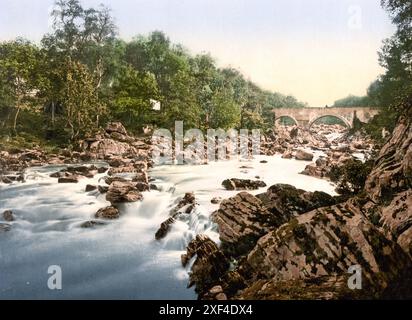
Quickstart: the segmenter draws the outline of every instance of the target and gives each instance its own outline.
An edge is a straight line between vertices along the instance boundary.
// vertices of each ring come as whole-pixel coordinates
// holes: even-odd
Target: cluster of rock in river
[[[194,259],[191,269],[189,286],[194,285],[201,299],[331,299],[356,298],[411,297],[412,237],[412,112],[410,106],[399,122],[391,138],[384,146],[369,177],[363,194],[345,201],[322,192],[307,192],[288,185],[275,185],[255,196],[246,191],[266,187],[265,182],[258,180],[245,180],[229,177],[221,185],[228,190],[243,191],[228,199],[210,199],[220,208],[212,214],[212,219],[217,226],[221,242],[219,246],[205,235],[198,235],[191,241],[182,257],[182,265],[186,266]],[[119,203],[140,201],[143,197],[142,192],[157,188],[150,183],[147,171],[152,165],[150,141],[129,136],[121,123],[111,123],[97,136],[81,142],[80,152],[64,150],[59,154],[47,155],[39,150],[9,150],[0,154],[0,179],[5,183],[24,180],[23,168],[46,164],[71,164],[67,168],[51,175],[61,183],[76,183],[81,179],[88,179],[97,174],[106,174],[100,185],[87,185],[86,191],[104,193],[111,206],[98,210],[93,219],[82,224],[84,228],[94,227],[120,217]],[[360,136],[345,136],[338,140],[332,141],[301,128],[285,129],[279,128],[264,137],[261,147],[263,154],[270,155],[281,153],[284,158],[312,161],[314,156],[308,149],[323,150],[327,154],[308,166],[303,173],[318,177],[326,177],[332,164],[342,163],[359,151],[368,152],[373,148],[371,142]],[[174,204],[169,216],[160,226],[155,235],[156,240],[162,240],[176,221],[185,215],[192,215],[197,204],[194,193],[188,193]],[[362,290],[352,290],[347,287],[348,269],[356,264],[362,267]],[[8,223],[0,223],[0,231],[9,231],[15,217],[12,211],[5,211],[1,219]],[[104,160],[109,166],[101,167],[80,164],[91,160]],[[324,127],[319,130],[331,130]]]
[[[103,220],[119,219],[121,212],[118,208],[119,203],[140,201],[144,198],[142,192],[156,189],[155,185],[150,184],[147,171],[152,165],[150,150],[150,141],[133,137],[129,135],[121,123],[109,123],[105,129],[94,137],[80,142],[79,151],[62,150],[59,154],[47,154],[39,149],[33,150],[21,150],[1,151],[1,165],[0,180],[4,183],[10,183],[14,181],[24,181],[23,170],[28,167],[48,164],[69,166],[49,176],[57,179],[57,183],[77,183],[82,179],[91,179],[97,174],[107,174],[101,180],[104,182],[97,185],[88,184],[84,192],[98,192],[105,195],[106,200],[110,202],[111,206],[99,209],[94,216],[97,220],[93,220],[83,223],[81,227],[88,228],[106,224]],[[99,161],[104,161],[109,166],[84,165],[83,162]],[[0,228],[4,231],[9,231],[11,226],[4,224]]]
[[[310,150],[321,151],[324,153],[314,161],[307,165],[302,174],[319,178],[328,178],[330,171],[333,166],[340,166],[344,164],[349,160],[356,158],[356,155],[362,155],[364,159],[369,157],[376,147],[371,139],[358,132],[354,134],[349,134],[344,127],[337,125],[327,125],[321,124],[317,125],[313,125],[311,129],[296,127],[279,127],[262,137],[261,150],[262,154],[269,155],[282,154],[282,158],[287,159],[293,159],[305,161],[313,161],[314,155]],[[333,139],[327,139],[328,135],[334,135],[340,136]]]

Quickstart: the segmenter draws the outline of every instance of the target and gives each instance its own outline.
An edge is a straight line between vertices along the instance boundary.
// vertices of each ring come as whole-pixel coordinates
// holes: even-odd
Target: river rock
[[[0,181],[3,183],[8,184],[10,184],[14,182],[9,178],[5,176],[1,176],[3,177],[0,177]]]
[[[106,200],[112,203],[131,202],[135,202],[139,201],[143,199],[143,195],[138,191],[134,183],[130,182],[126,182],[114,181],[109,187],[108,191],[106,195]]]
[[[108,192],[109,188],[109,186],[105,186],[99,185],[98,187],[98,191],[102,194],[104,194]]]
[[[139,182],[147,184],[149,184],[149,180],[147,172],[143,171],[145,172],[138,172],[134,177],[132,180],[134,182]]]
[[[118,122],[110,122],[112,123],[108,123],[105,129],[106,132],[110,134],[115,132],[123,135],[127,135],[128,134],[126,129],[125,128],[122,123]]]
[[[97,186],[88,184],[87,186],[86,184],[85,192],[91,192],[97,190]]]
[[[118,209],[117,208],[113,206],[110,206],[105,208],[99,209],[95,215],[95,218],[102,219],[112,220],[117,219],[120,217],[120,213]]]
[[[97,227],[106,225],[105,223],[100,221],[96,221],[92,220],[93,221],[89,221],[82,223],[80,227],[84,229],[91,229]]]
[[[84,176],[89,178],[93,178],[96,173],[97,173],[98,169],[98,168],[93,165],[91,166],[82,166],[68,167],[65,171],[70,172],[68,173]]]
[[[7,210],[3,212],[3,217],[4,221],[9,222],[11,222],[15,220],[13,212],[11,210]]]
[[[11,230],[11,226],[10,224],[0,223],[0,233],[2,233],[7,232]]]
[[[222,247],[224,251],[236,256],[246,253],[253,248],[257,240],[263,235],[268,232],[274,223],[272,215],[258,198],[246,192],[242,192],[234,197],[222,201],[218,210],[212,214],[212,219],[218,226],[220,238],[222,242]]]
[[[170,230],[172,225],[176,222],[178,217],[182,214],[191,214],[196,204],[196,200],[194,194],[195,193],[186,193],[184,197],[179,200],[175,206],[171,209],[169,215],[171,216],[163,222],[158,230],[155,235],[155,239],[160,240],[164,238]]]
[[[197,235],[196,238],[189,243],[186,254],[182,255],[182,263],[185,267],[189,261],[196,255],[196,259],[193,265],[189,280],[189,287],[195,285],[196,292],[197,292],[202,296],[212,287],[219,284],[220,277],[224,275],[229,268],[230,264],[229,261],[223,253],[211,239],[205,235]]]
[[[222,200],[222,198],[220,197],[215,197],[211,199],[211,203],[214,204],[219,204]]]
[[[109,177],[105,177],[104,180],[106,184],[110,186],[113,182],[122,182],[127,183],[131,181],[125,178],[116,176],[112,177],[111,176]]]
[[[99,174],[102,174],[108,171],[109,169],[110,168],[103,167],[99,167],[97,170]]]
[[[295,159],[297,160],[308,161],[312,161],[314,156],[313,154],[300,149],[295,152]]]
[[[12,174],[4,176],[1,177],[2,182],[8,184],[10,184],[14,182],[23,182],[25,181],[24,174],[20,173],[16,173],[18,174]]]
[[[58,171],[60,172],[55,172],[49,175],[52,178],[60,178],[68,176],[66,175],[68,174],[64,171]]]
[[[78,166],[76,167],[70,166],[57,172],[50,174],[50,177],[55,178],[67,178],[80,177],[80,176],[88,178],[93,178],[96,173],[97,175],[98,169],[98,168],[92,165],[93,166]],[[64,180],[66,179],[61,179]]]
[[[289,185],[277,184],[269,188],[265,193],[254,196],[246,192],[242,192],[234,197],[222,201],[218,210],[212,214],[212,220],[218,225],[219,235],[222,242],[222,248],[226,253],[236,256],[248,253],[255,245],[258,239],[266,233],[273,229],[278,227],[301,214],[319,207],[331,205],[336,203],[335,199],[326,193],[320,192],[308,192],[301,190]]]
[[[130,165],[118,167],[112,168],[109,169],[108,174],[110,176],[111,176],[119,174],[129,173],[133,173],[137,171],[135,167],[131,164],[128,164]]]
[[[90,153],[94,154],[96,158],[100,159],[104,159],[111,156],[125,156],[125,157],[137,155],[138,153],[137,149],[128,143],[122,142],[117,141],[112,139],[103,139],[90,143],[85,142],[83,147],[87,149]]]
[[[278,227],[292,219],[304,213],[320,207],[330,206],[336,204],[336,199],[328,194],[323,192],[315,191],[317,192],[310,192],[302,190],[290,185],[284,184],[277,184],[268,188],[267,192],[257,195],[257,197],[273,216],[272,221],[274,227]]]
[[[112,167],[118,168],[124,166],[128,165],[131,162],[129,161],[125,161],[125,159],[117,157],[109,161],[109,165]]]
[[[283,153],[282,158],[285,159],[292,159],[293,155],[293,154],[292,150],[287,150]]]
[[[156,232],[155,237],[156,240],[160,240],[162,239],[166,236],[170,229],[172,224],[173,224],[177,221],[176,220],[174,217],[170,217],[170,218],[163,222],[160,227],[158,231]]]
[[[76,175],[67,175],[69,176],[62,177],[58,179],[58,183],[62,183],[60,184],[67,183],[78,183],[79,181],[79,177]]]
[[[261,188],[266,187],[266,183],[262,181],[257,180],[241,179],[233,178],[231,179],[227,179],[222,182],[222,186],[227,190],[255,190]]]

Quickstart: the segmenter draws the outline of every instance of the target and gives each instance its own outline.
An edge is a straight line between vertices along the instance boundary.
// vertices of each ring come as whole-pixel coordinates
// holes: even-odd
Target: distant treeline
[[[50,136],[57,135],[73,140],[95,131],[105,121],[120,120],[132,131],[139,131],[143,126],[150,125],[159,127],[172,128],[175,120],[184,120],[185,126],[203,129],[210,128],[266,128],[273,124],[271,109],[282,107],[305,107],[295,97],[267,91],[248,80],[237,70],[230,68],[218,68],[214,59],[208,54],[191,55],[183,46],[172,43],[164,33],[156,31],[146,36],[137,36],[130,43],[118,38],[113,18],[109,9],[103,7],[84,9],[78,0],[58,0],[52,13],[54,21],[53,32],[44,36],[40,45],[21,39],[0,43],[0,132],[17,134],[36,127]],[[154,101],[161,102],[161,110],[153,110]]]
[[[367,90],[367,95],[363,96],[348,95],[347,97],[335,101],[332,107],[377,107],[381,106],[380,103],[384,103],[381,96],[382,88],[383,85],[380,79],[378,79],[371,84]]]

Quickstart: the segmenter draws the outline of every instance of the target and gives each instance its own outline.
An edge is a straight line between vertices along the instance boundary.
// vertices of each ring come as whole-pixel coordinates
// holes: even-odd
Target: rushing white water
[[[84,222],[92,219],[95,211],[110,204],[97,191],[88,193],[84,192],[86,184],[97,184],[104,174],[98,175],[91,179],[83,179],[77,184],[58,184],[57,180],[49,177],[50,173],[58,171],[62,167],[54,166],[28,169],[26,173],[27,182],[0,186],[0,213],[7,209],[12,209],[16,217],[10,232],[0,233],[0,298],[39,299],[196,299],[193,289],[187,289],[188,271],[181,267],[180,257],[189,241],[198,233],[206,233],[218,242],[218,236],[208,216],[219,207],[209,201],[214,197],[226,198],[238,193],[224,190],[220,184],[227,178],[252,178],[258,177],[270,186],[276,183],[287,183],[309,191],[321,190],[333,194],[333,187],[329,182],[299,174],[308,163],[300,161],[281,159],[280,156],[268,157],[261,156],[249,162],[227,161],[198,166],[163,166],[152,169],[150,174],[160,191],[145,192],[143,202],[121,205],[121,219],[93,229],[83,229],[79,226]],[[174,224],[170,233],[162,241],[155,241],[154,236],[162,221],[168,218],[169,211],[176,199],[193,190],[199,205],[191,216]],[[50,276],[47,272],[50,265],[59,265],[62,269],[62,290],[50,290],[46,284]],[[266,187],[252,193],[264,192]],[[265,159],[269,163],[259,163]]]

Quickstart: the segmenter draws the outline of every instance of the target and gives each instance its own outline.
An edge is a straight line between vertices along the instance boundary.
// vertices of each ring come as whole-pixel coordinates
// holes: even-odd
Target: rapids
[[[187,289],[189,265],[186,270],[181,266],[180,257],[189,241],[198,233],[205,233],[218,242],[218,234],[209,217],[218,207],[209,201],[214,197],[228,198],[238,191],[225,191],[220,184],[227,178],[254,178],[258,176],[269,186],[278,183],[286,183],[310,191],[324,191],[334,195],[334,186],[327,181],[299,174],[309,162],[283,159],[279,156],[260,156],[248,162],[224,161],[197,166],[158,166],[149,171],[160,191],[145,192],[142,202],[121,205],[122,218],[95,229],[81,229],[81,224],[92,219],[97,210],[110,204],[98,191],[84,192],[86,184],[97,184],[105,174],[96,175],[93,179],[81,179],[78,184],[58,184],[56,179],[48,177],[51,173],[61,170],[63,166],[49,166],[26,169],[26,183],[0,184],[0,213],[8,209],[13,210],[16,217],[10,232],[0,233],[0,299],[197,299],[194,289]],[[167,218],[170,209],[178,198],[194,190],[198,204],[195,214],[174,224],[170,233],[162,241],[155,241],[154,235],[161,223]],[[50,290],[46,284],[50,275],[46,272],[51,265],[59,265],[62,270],[62,290]],[[265,192],[266,187],[251,193]],[[263,159],[269,163],[260,163]]]

